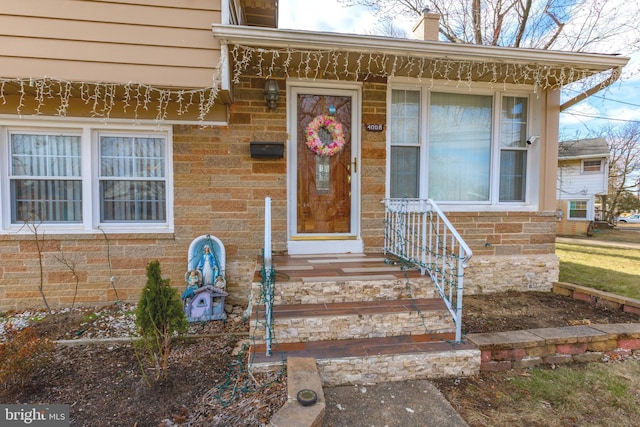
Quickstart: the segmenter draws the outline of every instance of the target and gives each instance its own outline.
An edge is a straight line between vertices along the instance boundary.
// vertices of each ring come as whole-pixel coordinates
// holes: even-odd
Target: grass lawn
[[[615,230],[600,230],[594,236],[575,243],[556,243],[556,253],[560,260],[560,281],[576,284],[640,300],[640,250],[633,248],[597,246],[598,242],[640,243],[640,232]]]
[[[608,363],[593,363],[546,366],[501,372],[485,372],[476,377],[464,379],[448,397],[452,403],[465,402],[457,409],[471,427],[497,427],[508,426],[549,427],[598,426],[635,427],[640,425],[640,354],[637,352],[622,362],[614,359]],[[606,242],[619,242],[640,243],[640,232],[621,230],[601,230],[592,237],[573,240],[569,243],[556,242],[556,252],[560,259],[560,280],[634,298],[640,299],[640,249],[601,245]]]
[[[471,427],[504,426],[528,426],[543,427],[603,426],[632,427],[637,426],[640,415],[637,380],[640,376],[640,361],[631,359],[623,363],[595,363],[560,366],[554,369],[535,368],[521,372],[514,371],[508,372],[497,387],[488,389],[485,393],[495,393],[496,399],[492,399],[491,408],[477,408],[462,415]],[[479,399],[478,406],[482,406],[483,401]]]

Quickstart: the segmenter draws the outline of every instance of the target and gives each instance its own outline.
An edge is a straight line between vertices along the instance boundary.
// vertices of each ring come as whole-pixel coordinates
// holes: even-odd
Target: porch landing
[[[276,278],[276,282],[293,281],[312,282],[338,280],[344,281],[361,280],[388,280],[410,278],[424,278],[417,269],[404,269],[400,262],[392,260],[387,260],[383,254],[322,254],[320,255],[276,255],[272,258],[274,269],[278,274]],[[259,282],[261,278],[261,273],[258,269],[254,280]]]

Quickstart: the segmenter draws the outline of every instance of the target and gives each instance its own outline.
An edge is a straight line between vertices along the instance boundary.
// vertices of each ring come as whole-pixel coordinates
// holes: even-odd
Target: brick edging
[[[617,359],[640,354],[640,323],[631,324],[613,324],[534,329],[533,330],[468,335],[466,339],[478,346],[481,352],[480,371],[496,371],[527,368],[545,364],[561,364],[577,362],[595,362],[606,358]]]
[[[606,358],[617,359],[640,354],[640,323],[623,323],[619,324],[583,325],[515,331],[467,335],[466,339],[477,346],[481,352],[480,371],[496,371],[527,368],[545,364],[560,364],[578,362],[591,362],[600,361]],[[640,315],[640,301],[568,283],[554,283],[553,292],[592,303],[601,304],[628,312]]]
[[[553,292],[559,295],[567,296],[575,299],[606,306],[610,308],[617,309],[638,315],[640,315],[640,300],[621,296],[587,287],[564,282],[553,282]]]

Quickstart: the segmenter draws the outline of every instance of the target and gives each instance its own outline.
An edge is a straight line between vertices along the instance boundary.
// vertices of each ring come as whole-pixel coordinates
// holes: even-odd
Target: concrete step
[[[273,341],[281,343],[367,338],[402,335],[417,335],[429,333],[446,333],[455,331],[455,327],[442,299],[403,299],[395,300],[367,301],[324,304],[308,304],[274,305],[272,314],[273,324]],[[253,309],[250,328],[256,343],[263,343],[265,334],[265,306],[258,306]]]
[[[360,339],[282,343],[273,346],[271,356],[266,356],[266,349],[264,345],[253,345],[249,352],[249,369],[253,372],[271,371],[281,369],[289,357],[313,357],[317,363],[323,386],[330,386],[424,379],[444,378],[475,375],[479,373],[480,365],[480,352],[476,346],[470,343],[453,343],[453,334],[424,334]]]

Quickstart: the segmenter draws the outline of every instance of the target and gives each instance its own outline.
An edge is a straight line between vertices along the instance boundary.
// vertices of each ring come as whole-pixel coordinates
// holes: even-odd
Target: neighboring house
[[[196,237],[211,234],[225,243],[228,302],[245,303],[264,242],[265,196],[272,199],[273,249],[291,254],[359,252],[382,253],[385,233],[385,198],[430,198],[436,201],[475,253],[464,276],[468,292],[490,292],[508,289],[548,289],[559,273],[555,254],[557,141],[560,110],[615,81],[628,59],[618,56],[478,46],[436,41],[438,16],[427,13],[419,29],[428,41],[277,29],[277,0],[103,0],[26,0],[1,3],[0,14],[3,30],[0,61],[0,310],[41,305],[39,283],[52,307],[70,305],[77,290],[76,303],[99,304],[121,299],[135,301],[144,285],[147,262],[157,259],[175,287],[183,288],[189,245]],[[306,132],[313,119],[329,114],[344,132],[315,127],[319,140],[338,144],[340,152],[328,157],[316,156],[306,145]],[[587,85],[581,96],[560,104],[560,86],[582,80]],[[279,97],[265,103],[266,83]]]
[[[589,226],[593,221],[601,219],[602,206],[598,196],[608,195],[609,149],[607,143],[603,138],[595,138],[559,142],[558,161],[557,192],[558,226],[557,233],[561,235],[586,235],[589,231]]]

